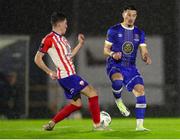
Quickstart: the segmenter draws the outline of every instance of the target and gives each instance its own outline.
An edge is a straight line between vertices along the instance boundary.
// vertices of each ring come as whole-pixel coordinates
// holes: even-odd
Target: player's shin
[[[91,97],[87,100],[89,100],[89,110],[90,110],[94,125],[97,126],[95,125],[100,125],[100,109],[98,101],[98,96],[93,96],[95,97]]]
[[[56,123],[62,120],[68,116],[73,112],[78,110],[81,109],[81,106],[76,106],[72,104],[68,104],[70,105],[67,105],[56,114],[52,120],[52,121]]]
[[[143,123],[145,115],[146,105],[146,100],[145,95],[141,96],[136,97],[136,104],[135,111],[137,122],[137,128],[143,128]]]
[[[123,85],[122,80],[116,80],[112,81],[112,90],[115,100],[121,99],[121,94],[123,87],[122,88]]]
[[[76,106],[72,104],[68,104],[70,105],[67,105],[57,113],[51,121],[47,124],[43,125],[43,129],[46,131],[52,131],[56,123],[57,123],[62,120],[66,117],[68,116],[73,112],[80,109],[82,107],[80,106]]]
[[[124,104],[121,98],[121,95],[123,87],[123,81],[121,80],[116,80],[112,81],[112,91],[115,98],[115,102],[122,115],[127,117],[128,116],[130,115],[130,112]]]

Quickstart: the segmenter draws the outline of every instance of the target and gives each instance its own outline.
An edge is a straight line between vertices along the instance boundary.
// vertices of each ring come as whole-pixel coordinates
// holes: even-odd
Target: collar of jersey
[[[121,23],[120,23],[122,27],[128,30],[133,30],[134,29],[134,25],[133,27],[126,27]]]
[[[52,31],[53,33],[59,36],[63,36],[54,31]]]

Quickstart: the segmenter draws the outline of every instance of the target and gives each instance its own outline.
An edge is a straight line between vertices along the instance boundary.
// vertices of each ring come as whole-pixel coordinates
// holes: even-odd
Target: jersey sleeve
[[[139,46],[147,46],[145,40],[145,32],[143,31],[141,31],[140,38],[140,42]]]
[[[114,37],[115,33],[112,29],[108,29],[105,42],[107,44],[112,45],[115,41]]]
[[[46,37],[42,39],[41,44],[39,50],[39,51],[43,53],[47,53],[48,50],[52,45],[51,39],[47,37]]]

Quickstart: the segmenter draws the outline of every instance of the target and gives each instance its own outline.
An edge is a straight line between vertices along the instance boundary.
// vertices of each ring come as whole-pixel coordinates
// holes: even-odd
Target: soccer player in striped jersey
[[[130,112],[126,107],[122,101],[121,94],[124,85],[126,87],[128,91],[133,92],[136,98],[136,102],[135,111],[137,123],[136,130],[139,131],[144,131],[149,129],[144,128],[143,124],[146,106],[146,101],[144,89],[144,84],[143,79],[138,70],[136,66],[136,57],[138,49],[139,49],[142,57],[142,60],[147,64],[151,64],[151,59],[148,52],[146,43],[145,42],[145,33],[137,27],[133,25],[137,16],[137,11],[135,7],[130,5],[125,7],[122,14],[123,18],[123,22],[115,25],[109,28],[107,32],[107,37],[105,41],[104,49],[104,53],[107,58],[107,74],[109,77],[112,83],[112,91],[115,98],[115,101],[121,113],[125,116],[129,116]]]
[[[66,16],[62,13],[58,12],[54,12],[51,17],[52,31],[52,32],[45,36],[43,40],[42,41],[40,48],[37,52],[35,58],[35,62],[39,68],[40,68],[49,75],[51,79],[55,80],[57,79],[60,85],[64,90],[65,95],[68,100],[69,98],[69,103],[56,114],[49,123],[43,126],[44,130],[49,130],[47,131],[53,130],[53,129],[55,125],[56,124],[61,121],[75,111],[81,109],[82,105],[81,98],[81,94],[83,94],[88,97],[89,106],[89,110],[92,116],[94,130],[102,130],[106,129],[104,125],[100,123],[100,109],[98,101],[98,96],[96,90],[83,79],[79,76],[76,73],[75,68],[73,62],[73,58],[78,52],[81,47],[83,47],[84,42],[85,38],[83,34],[79,34],[78,37],[78,42],[79,42],[71,52],[71,47],[67,39],[63,36],[66,32],[67,28],[67,21]],[[46,53],[50,56],[57,69],[57,73],[49,68],[44,62],[42,58]]]

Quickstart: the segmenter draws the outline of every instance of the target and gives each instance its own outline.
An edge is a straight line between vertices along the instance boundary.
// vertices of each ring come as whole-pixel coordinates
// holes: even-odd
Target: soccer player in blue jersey
[[[112,91],[115,98],[115,101],[121,113],[125,116],[129,116],[130,112],[126,107],[122,101],[121,97],[121,93],[123,88],[123,86],[127,88],[127,90],[131,92],[135,95],[136,99],[136,102],[135,111],[137,123],[136,128],[137,131],[145,131],[149,129],[144,128],[143,124],[146,106],[146,102],[143,79],[138,70],[136,66],[136,58],[138,49],[140,50],[141,56],[143,61],[147,64],[151,64],[151,59],[148,52],[146,43],[145,42],[145,33],[137,27],[135,26],[134,25],[137,15],[137,11],[135,7],[132,5],[130,5],[125,7],[122,14],[123,18],[123,22],[115,25],[109,28],[107,32],[107,37],[105,41],[104,50],[104,55],[107,56],[107,64],[106,68],[107,70],[107,74],[109,77],[112,83]]]

